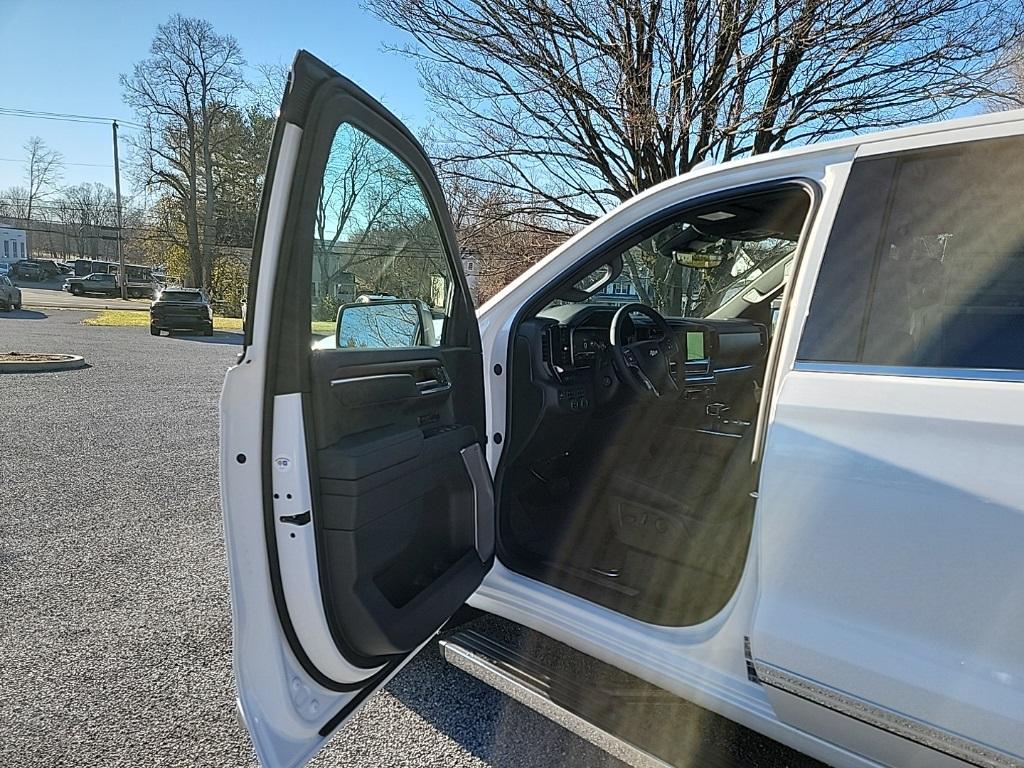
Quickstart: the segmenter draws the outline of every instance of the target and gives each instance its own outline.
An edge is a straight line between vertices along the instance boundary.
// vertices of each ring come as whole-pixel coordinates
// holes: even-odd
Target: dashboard
[[[576,403],[578,410],[588,410],[593,403],[607,399],[600,390],[581,399],[586,401],[580,408],[579,388],[592,389],[595,377],[607,385],[610,356],[609,329],[618,307],[610,305],[568,304],[546,309],[531,321],[525,323],[520,333],[529,328],[540,337],[542,364],[547,368],[552,380],[571,388],[573,396],[560,398],[562,402]],[[696,318],[666,318],[681,347],[685,349],[685,389],[688,396],[697,398],[711,397],[716,388],[728,387],[734,381],[749,381],[764,362],[768,346],[768,330],[764,325],[744,320],[715,320]],[[645,319],[628,320],[623,328],[627,342],[647,339],[661,335],[661,330]]]
[[[549,320],[546,344],[550,351],[550,362],[561,372],[584,369],[600,364],[610,344],[610,327],[616,311],[615,307],[596,305],[567,305],[546,310],[544,314]],[[719,336],[714,325],[706,321],[681,318],[667,320],[678,336],[677,340],[686,351],[687,374],[710,371],[712,352],[718,345]],[[659,336],[661,331],[645,320],[634,322],[627,318],[624,330],[627,343]],[[757,329],[751,329],[750,343],[757,347],[761,347],[762,335]]]
[[[510,416],[510,433],[516,437],[517,449],[552,457],[561,455],[578,435],[589,429],[593,419],[626,418],[634,401],[612,366],[609,333],[617,305],[567,304],[549,308],[519,323],[515,335],[510,389],[515,395]],[[762,378],[770,334],[766,325],[742,319],[665,318],[680,345],[687,350],[680,396],[664,402],[676,411],[672,418],[697,424],[707,419],[712,409],[750,399],[754,384]],[[624,328],[628,341],[650,339],[661,332],[651,323],[639,320]]]
[[[569,328],[569,362],[571,366],[577,368],[590,366],[596,357],[600,356],[609,346],[609,328],[605,326],[598,327]],[[695,362],[708,359],[707,353],[713,342],[712,330],[704,327],[680,329],[680,341],[685,342],[686,362]],[[642,327],[633,337],[642,339],[647,335]],[[559,335],[564,338],[564,333]]]

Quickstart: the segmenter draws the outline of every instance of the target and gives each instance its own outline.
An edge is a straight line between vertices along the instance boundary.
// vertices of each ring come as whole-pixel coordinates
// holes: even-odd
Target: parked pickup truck
[[[1024,766],[1024,476],[1024,220],[1018,195],[1024,171],[1024,110],[1002,112],[760,155],[693,170],[626,201],[562,244],[475,312],[442,188],[422,148],[398,120],[351,82],[303,51],[296,60],[278,120],[256,239],[261,259],[248,288],[256,318],[221,394],[221,494],[233,605],[235,681],[241,712],[262,766],[302,766],[442,628],[445,659],[638,765],[737,765],[735,754],[703,739],[689,701],[837,768],[1007,768]],[[311,246],[314,212],[347,215],[338,200],[290,193],[295,179],[323,179],[328,191],[368,141],[386,158],[363,184],[409,211],[406,226],[347,243],[370,291],[397,299],[344,307],[380,343],[310,348],[311,283],[322,279]],[[440,335],[415,334],[417,301],[445,314]],[[489,615],[482,629],[455,628],[466,604]],[[493,632],[498,619],[531,634]]]
[[[74,295],[79,296],[89,294],[117,297],[121,295],[120,287],[117,282],[117,277],[113,274],[94,273],[83,277],[70,277],[65,280],[62,289]],[[132,298],[147,297],[155,297],[159,289],[158,285],[150,281],[138,282],[128,281],[128,296]]]
[[[171,289],[162,291],[153,302],[150,309],[150,329],[152,335],[159,336],[161,331],[184,330],[202,331],[205,336],[213,336],[213,312],[211,304],[203,292],[193,289]]]

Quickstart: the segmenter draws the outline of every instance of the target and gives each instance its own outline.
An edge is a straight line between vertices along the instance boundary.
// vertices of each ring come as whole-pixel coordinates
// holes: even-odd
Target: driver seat
[[[755,490],[756,472],[751,462],[754,430],[751,426],[734,445],[724,462],[721,454],[702,455],[684,468],[679,466],[679,454],[669,445],[662,444],[659,451],[639,466],[621,466],[611,473],[607,488],[607,507],[611,528],[619,542],[629,548],[728,578],[735,575],[738,561],[745,553],[753,520],[753,500],[750,493]],[[671,461],[673,467],[657,466]]]

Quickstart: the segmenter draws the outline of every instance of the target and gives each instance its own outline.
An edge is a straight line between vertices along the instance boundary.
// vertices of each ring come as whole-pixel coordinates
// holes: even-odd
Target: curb
[[[150,308],[148,305],[136,307],[113,306],[107,305],[99,305],[87,307],[43,304],[34,303],[30,305],[23,303],[22,309],[37,309],[60,310],[81,311],[88,312],[92,311],[117,310],[129,311],[148,312]]]
[[[83,356],[77,355],[65,355],[61,360],[26,362],[0,362],[0,373],[30,373],[60,371],[70,370],[85,367],[86,362]]]

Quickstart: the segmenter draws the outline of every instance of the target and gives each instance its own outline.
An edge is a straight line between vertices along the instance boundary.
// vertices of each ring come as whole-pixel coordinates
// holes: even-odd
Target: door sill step
[[[603,728],[578,710],[587,707],[571,706],[564,699],[586,697],[585,689],[571,681],[554,679],[537,664],[473,630],[461,630],[439,641],[441,654],[447,662],[556,723],[619,760],[635,768],[673,768],[670,764]],[[560,702],[559,693],[567,694]]]
[[[496,616],[483,615],[442,637],[439,650],[448,662],[544,716],[626,764],[638,768],[778,768],[824,768],[821,763],[671,693],[542,634]]]

